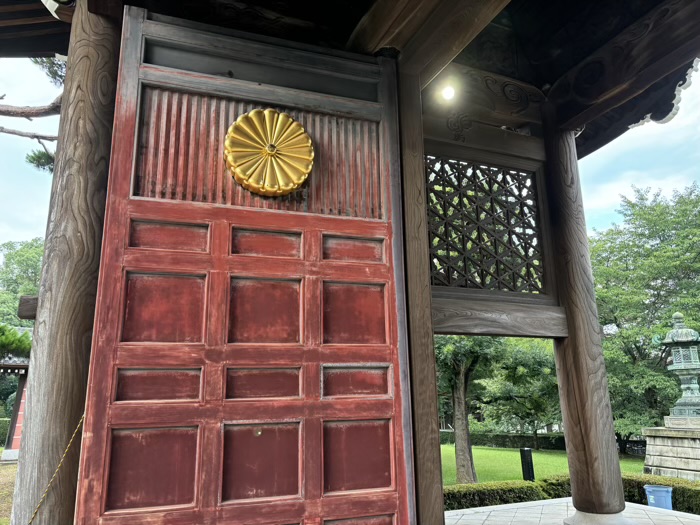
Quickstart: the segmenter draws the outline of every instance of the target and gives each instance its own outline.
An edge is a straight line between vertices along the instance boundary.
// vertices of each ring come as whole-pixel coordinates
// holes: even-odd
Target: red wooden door
[[[223,84],[217,77],[141,63],[143,34],[174,32],[181,46],[197,40],[188,30],[144,21],[144,12],[133,8],[126,19],[108,202],[80,476],[77,523],[383,525],[411,523],[406,407],[405,356],[401,351],[396,258],[397,239],[392,202],[397,202],[392,106],[386,102],[360,103],[359,109],[305,108],[304,96],[296,94],[283,109],[302,122],[315,143],[316,159],[307,187],[289,197],[273,199],[255,196],[236,184],[225,170],[222,155],[225,130],[240,114],[262,105],[244,99],[237,84]],[[379,93],[392,92],[392,65],[360,64],[375,76]],[[278,88],[269,95],[285,98],[285,90]]]

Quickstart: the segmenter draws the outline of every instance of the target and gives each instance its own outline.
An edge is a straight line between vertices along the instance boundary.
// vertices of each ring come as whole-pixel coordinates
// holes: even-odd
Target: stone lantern
[[[668,368],[678,376],[681,382],[682,396],[671,410],[671,414],[665,418],[665,426],[679,428],[700,428],[700,389],[698,385],[698,376],[700,372],[700,359],[698,353],[698,349],[700,345],[700,333],[685,326],[683,314],[677,313],[673,315],[673,329],[669,331],[662,343],[666,347],[671,349],[673,362]]]
[[[673,362],[668,368],[681,379],[682,396],[671,410],[671,415],[664,417],[664,427],[646,428],[641,431],[647,440],[644,473],[696,480],[700,480],[700,389],[698,385],[698,376],[700,372],[700,358],[698,351],[700,344],[700,333],[685,326],[683,314],[677,313],[673,315],[673,327],[662,342],[665,347],[671,349]]]

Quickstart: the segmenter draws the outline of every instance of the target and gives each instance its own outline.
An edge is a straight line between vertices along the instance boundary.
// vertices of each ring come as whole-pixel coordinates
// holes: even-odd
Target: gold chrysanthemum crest
[[[289,194],[299,188],[307,178],[313,166],[314,152],[311,138],[300,124],[287,114],[273,109],[256,109],[239,117],[229,128],[225,140],[224,156],[228,168],[237,182],[250,191],[265,196],[280,196]]]

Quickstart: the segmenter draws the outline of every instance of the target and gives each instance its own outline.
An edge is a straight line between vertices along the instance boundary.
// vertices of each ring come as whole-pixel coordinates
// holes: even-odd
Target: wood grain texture
[[[36,317],[38,301],[38,296],[21,296],[20,298],[17,315],[21,319],[30,320],[34,320]]]
[[[568,337],[555,339],[555,355],[574,506],[580,511],[597,514],[621,513],[625,505],[604,361],[589,251],[574,137],[574,132],[558,130],[555,111],[551,104],[544,104],[543,115],[548,174],[548,193],[555,257],[555,268],[558,284],[560,303],[567,311]]]
[[[568,333],[565,309],[558,306],[510,303],[500,300],[488,300],[466,296],[460,298],[444,296],[433,287],[432,308],[434,333],[456,335],[485,335],[519,337],[542,337],[549,338],[566,337]]]
[[[700,3],[695,0],[666,0],[646,15],[617,35],[610,41],[559,79],[548,94],[550,99],[557,107],[559,125],[565,129],[576,129],[643,92],[654,83],[700,55],[700,25],[688,21],[700,19]]]
[[[541,120],[540,105],[546,98],[540,89],[523,81],[490,72],[477,69],[453,62],[446,67],[423,92],[423,110],[425,115],[446,120],[450,118],[482,123],[498,127],[504,126],[514,130],[525,129],[532,124],[539,124]],[[456,88],[455,98],[446,104],[441,92],[447,84]]]
[[[402,50],[400,60],[401,70],[405,73],[419,75],[421,88],[426,87],[508,4],[510,0],[442,0],[420,27]]]
[[[347,44],[347,48],[360,52],[371,54],[376,52],[385,47],[392,47],[401,50],[425,20],[439,2],[439,0],[377,0],[355,28]]]
[[[94,313],[112,129],[119,48],[119,28],[104,18],[88,13],[86,2],[78,2],[72,23],[71,38],[59,131],[59,139],[47,229],[41,282],[31,358],[25,431],[21,446],[19,469],[15,489],[12,524],[19,525],[27,523],[57,465],[83,411]],[[79,442],[71,450],[34,525],[67,525],[73,523],[79,450]]]
[[[404,188],[404,236],[407,290],[408,323],[414,436],[414,449],[418,524],[424,525],[444,524],[441,461],[439,443],[437,392],[431,308],[430,266],[428,256],[428,235],[423,136],[422,128],[420,79],[417,75],[403,74],[399,69],[399,101],[402,168]]]

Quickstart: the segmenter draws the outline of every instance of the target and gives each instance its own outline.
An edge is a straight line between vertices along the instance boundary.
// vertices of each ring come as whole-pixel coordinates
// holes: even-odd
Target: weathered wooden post
[[[118,24],[88,12],[88,1],[80,0],[76,6],[72,24],[67,73],[62,105],[56,163],[47,228],[42,276],[30,366],[32,371],[28,386],[27,410],[19,460],[19,469],[15,488],[12,525],[26,525],[42,495],[84,410],[86,382],[94,313],[112,129],[120,36]],[[73,445],[33,525],[68,525],[73,523],[80,441]]]
[[[585,513],[614,515],[623,511],[625,506],[604,362],[581,191],[574,132],[562,130],[558,126],[554,108],[546,102],[542,109],[547,161],[547,181],[556,269],[560,302],[567,310],[568,337],[555,339],[555,354],[571,481],[573,503],[579,514],[564,523],[588,523]],[[612,515],[606,523],[625,523],[624,517]]]

